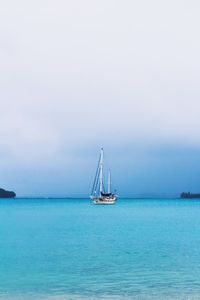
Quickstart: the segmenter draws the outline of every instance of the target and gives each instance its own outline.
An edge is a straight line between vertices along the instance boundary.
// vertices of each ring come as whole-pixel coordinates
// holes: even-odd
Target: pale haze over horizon
[[[0,19],[0,94],[1,107],[0,130],[0,187],[15,191],[20,196],[88,196],[90,192],[101,145],[105,148],[106,161],[113,172],[113,184],[120,196],[149,195],[175,196],[184,191],[200,192],[200,61],[200,42],[199,38],[200,18],[200,3],[196,1],[168,1],[148,0],[134,1],[95,0],[53,1],[49,0],[19,1],[8,0],[1,4]]]

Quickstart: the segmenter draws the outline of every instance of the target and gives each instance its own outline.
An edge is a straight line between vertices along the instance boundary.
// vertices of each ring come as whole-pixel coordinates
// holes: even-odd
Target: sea
[[[0,299],[7,300],[57,300],[104,299],[108,300],[135,299],[200,299],[200,200],[168,199],[119,199],[116,205],[94,205],[87,199],[0,199]]]

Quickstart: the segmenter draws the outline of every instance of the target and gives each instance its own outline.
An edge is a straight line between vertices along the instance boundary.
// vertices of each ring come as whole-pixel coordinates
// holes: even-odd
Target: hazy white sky
[[[200,18],[200,3],[196,1],[166,1],[146,0],[136,1],[93,0],[54,1],[48,0],[22,1],[7,0],[2,3],[0,13],[0,97],[1,107],[0,130],[0,186],[15,189],[19,195],[88,195],[100,146],[104,145],[111,165],[114,170],[114,180],[121,194],[140,194],[148,192],[175,193],[184,189],[198,189],[199,180],[200,118],[200,87],[199,83],[200,63],[200,42],[199,38]]]

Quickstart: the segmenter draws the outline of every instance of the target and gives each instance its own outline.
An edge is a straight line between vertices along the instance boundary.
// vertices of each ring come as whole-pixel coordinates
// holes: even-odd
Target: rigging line
[[[99,195],[100,188],[98,180],[99,180],[100,173],[100,169],[99,167],[98,174],[96,182],[93,193],[94,191],[97,192]]]
[[[100,168],[98,168],[97,173],[96,179],[93,186],[94,186],[93,191],[96,190],[98,185],[99,185],[98,181],[99,181],[100,172]]]
[[[101,156],[100,154],[99,159],[99,161],[98,162],[96,171],[95,176],[94,183],[93,184],[91,196],[93,194],[94,190],[95,186],[96,188],[96,183],[98,176],[96,175],[99,175],[100,169],[99,171],[99,167]]]

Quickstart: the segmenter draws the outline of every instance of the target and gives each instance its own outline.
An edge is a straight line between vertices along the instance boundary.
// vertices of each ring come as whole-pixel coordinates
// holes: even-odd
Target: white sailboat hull
[[[92,197],[92,200],[94,204],[103,205],[110,205],[115,204],[115,203],[117,199],[117,197],[115,196],[113,197]]]

